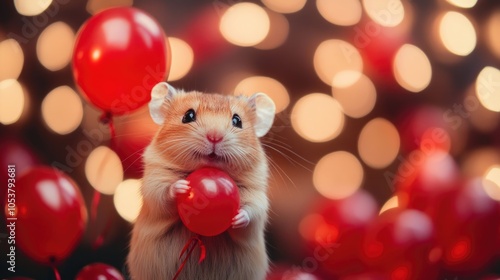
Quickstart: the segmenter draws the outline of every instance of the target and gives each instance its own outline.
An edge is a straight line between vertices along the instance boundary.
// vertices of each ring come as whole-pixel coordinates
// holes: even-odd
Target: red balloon
[[[339,280],[386,280],[391,279],[390,277],[381,273],[375,272],[364,272],[366,273],[348,275],[344,277],[339,278]],[[391,278],[394,279],[398,279],[396,278]]]
[[[301,268],[300,266],[292,265],[286,266],[280,263],[280,265],[273,267],[271,271],[267,275],[265,280],[320,280],[323,279],[314,274],[307,272],[308,268]]]
[[[458,168],[454,160],[448,153],[441,151],[435,151],[431,153],[427,153],[422,150],[414,150],[401,164],[395,179],[396,188],[400,206],[421,210],[425,210],[428,214],[432,215],[430,207],[436,206],[444,198],[459,187],[460,183],[460,176]]]
[[[431,220],[426,214],[420,211],[412,209],[406,209],[394,208],[383,212],[369,228],[362,245],[362,252],[365,262],[373,269],[379,271],[387,275],[391,275],[391,279],[404,279],[408,280],[431,279],[436,279],[438,272],[438,265],[441,254],[435,243],[435,230]]]
[[[490,275],[482,278],[480,279],[482,280],[500,280],[500,276]]]
[[[0,166],[6,167],[9,165],[15,165],[17,175],[22,174],[26,170],[36,165],[40,162],[36,154],[27,146],[19,139],[12,138],[14,139],[7,138],[0,141]],[[0,172],[0,182],[7,182],[9,176],[6,168]],[[1,188],[0,193],[0,201],[5,201],[6,191],[7,193],[7,188]]]
[[[182,221],[187,228],[193,232],[206,236],[215,236],[227,230],[231,225],[233,217],[238,213],[240,200],[238,187],[234,181],[225,173],[219,169],[208,167],[204,167],[188,175],[186,179],[188,181],[191,188],[189,192],[185,194],[179,194],[177,197],[177,205],[179,214]]]
[[[344,199],[327,201],[320,206],[318,210],[322,218],[317,225],[313,226],[314,236],[314,246],[311,253],[316,257],[321,267],[330,274],[337,276],[363,272],[366,268],[362,261],[361,252],[361,248],[362,240],[368,226],[378,214],[378,207],[376,202],[370,194],[361,190]]]
[[[75,279],[76,280],[124,280],[123,276],[115,267],[102,263],[94,263],[86,266],[80,270]]]
[[[220,31],[219,26],[221,13],[227,8],[226,4],[214,2],[214,6],[208,6],[193,16],[191,20],[187,24],[185,28],[181,33],[183,38],[185,38],[187,43],[192,47],[193,51],[196,55],[196,63],[211,63],[222,55],[227,55],[232,49],[230,44],[225,40]]]
[[[498,230],[500,227],[500,211],[498,202],[489,197],[484,189],[484,181],[479,178],[468,182],[461,188],[456,190],[453,194],[439,203],[433,217],[437,232],[438,242],[443,248],[443,261],[446,269],[458,272],[476,272],[484,268],[493,258],[497,248],[498,236]]]
[[[139,9],[128,7],[119,7],[107,9],[91,17],[82,27],[77,36],[73,56],[73,74],[76,82],[83,92],[84,96],[93,104],[103,110],[116,115],[120,115],[136,109],[147,103],[150,99],[150,91],[154,85],[166,79],[170,66],[170,50],[167,44],[165,35],[160,25],[149,15]]]
[[[55,264],[65,259],[71,253],[82,237],[87,221],[87,213],[84,201],[77,185],[71,178],[56,169],[47,167],[35,167],[28,170],[16,180],[13,195],[8,196],[5,205],[5,213],[8,225],[15,224],[16,243],[23,252],[35,261],[45,264]]]
[[[458,128],[452,126],[448,120],[449,116],[440,107],[426,106],[421,106],[404,112],[400,119],[398,126],[401,137],[401,147],[403,151],[408,153],[414,150],[419,149],[430,151],[442,150],[445,151],[450,151],[452,142],[459,142],[457,141],[452,141],[452,137],[456,137],[457,132],[451,133]]]
[[[407,37],[406,33],[391,27],[383,27],[372,21],[366,20],[353,29],[353,42],[355,47],[360,51],[366,66],[366,71],[371,75],[369,76],[382,81],[385,87],[393,87],[397,86],[395,79],[392,72],[392,67],[393,59],[398,49],[407,41]],[[398,92],[395,90],[390,90],[389,92]]]

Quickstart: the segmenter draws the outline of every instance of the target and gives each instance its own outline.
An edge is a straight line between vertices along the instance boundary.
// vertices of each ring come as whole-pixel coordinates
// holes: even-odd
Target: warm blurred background
[[[75,181],[83,195],[90,216],[83,238],[67,258],[57,266],[62,279],[72,279],[84,265],[102,261],[123,271],[131,226],[141,204],[137,191],[141,174],[140,154],[158,127],[151,121],[146,107],[113,118],[117,136],[111,141],[109,127],[101,118],[102,112],[86,101],[73,80],[71,61],[77,32],[85,21],[103,9],[115,6],[133,6],[151,15],[165,31],[171,52],[171,66],[168,81],[175,87],[209,92],[248,94],[260,91],[268,93],[275,102],[278,110],[274,126],[263,142],[271,159],[272,175],[269,194],[272,207],[267,235],[269,256],[289,276],[300,270],[302,279],[475,279],[499,273],[500,218],[498,201],[500,197],[500,2],[469,0],[267,0],[246,2],[235,0],[194,1],[124,0],[10,0],[0,2],[0,169],[15,162],[18,176],[33,165],[43,164],[59,168]],[[0,275],[8,277],[15,275],[39,279],[54,279],[52,268],[28,258],[18,247],[15,274],[9,273],[3,260]],[[3,258],[8,247],[2,225],[0,247]],[[2,169],[2,190],[8,180]]]

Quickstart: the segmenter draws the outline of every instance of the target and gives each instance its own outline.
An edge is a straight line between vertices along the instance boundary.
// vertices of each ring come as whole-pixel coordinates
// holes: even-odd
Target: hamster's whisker
[[[292,147],[289,143],[273,138],[267,137],[263,137],[261,140],[261,142],[269,143],[273,143],[273,141],[274,141],[282,145],[283,146],[291,149]]]
[[[144,152],[145,148],[146,147],[139,149],[132,153],[128,156],[121,161],[123,162],[127,160],[137,154],[140,153],[142,154]],[[141,160],[142,156],[140,157],[138,157],[131,162],[126,168],[125,166],[123,170],[124,172],[126,171],[134,165],[137,161]],[[143,165],[142,167],[141,165],[141,169],[144,169]]]
[[[284,152],[279,149],[279,148],[283,149],[288,152],[302,160],[308,164],[312,165],[316,165],[290,149],[287,148],[275,143],[262,143],[263,146],[272,150],[278,153],[295,166],[297,165],[307,170],[308,171],[312,172],[312,170],[308,167],[302,164],[298,161],[296,160],[292,157],[288,155]],[[273,147],[271,144],[275,145],[277,147]]]
[[[287,180],[292,184],[295,189],[297,189],[297,185],[295,183],[291,178],[280,165],[273,160],[269,155],[265,154],[265,156],[270,165],[271,169],[275,171],[281,179],[281,180],[285,185]],[[271,175],[271,179],[275,180],[279,179],[274,176],[276,176],[273,171],[269,174]],[[252,148],[255,152],[256,153],[251,153],[252,156],[256,154],[257,154],[258,150],[257,149],[252,147]]]

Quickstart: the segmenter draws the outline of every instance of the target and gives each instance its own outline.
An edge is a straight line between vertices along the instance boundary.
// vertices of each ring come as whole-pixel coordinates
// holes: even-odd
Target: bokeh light
[[[42,116],[44,121],[51,130],[59,134],[67,134],[73,132],[81,123],[83,116],[83,109],[82,102],[78,94],[71,88],[67,86],[60,86],[49,92],[42,102]]]
[[[360,20],[362,15],[362,8],[361,4],[359,0],[316,0],[316,6],[321,16],[331,23],[342,26],[349,26],[357,24]]]
[[[168,42],[170,46],[171,53],[171,57],[167,57],[167,59],[171,59],[170,70],[168,78],[168,81],[175,81],[180,79],[184,77],[190,70],[193,64],[194,58],[194,53],[192,49],[189,44],[182,40],[178,38],[173,37],[169,37]]]
[[[404,44],[397,52],[394,59],[393,68],[394,75],[398,83],[404,88],[412,92],[419,92],[425,89],[430,83],[432,76],[432,69],[430,61],[424,52],[416,46],[408,44]]]
[[[7,79],[17,79],[19,76],[22,70],[24,62],[24,55],[20,45],[16,40],[12,39],[8,39],[0,42],[0,81]]]
[[[340,199],[348,197],[361,187],[364,176],[364,172],[361,164],[357,158],[349,152],[343,151],[338,151],[326,155],[320,159],[314,169],[313,176],[313,182],[316,189],[323,196],[330,199]]]
[[[485,191],[491,198],[495,200],[500,201],[500,165],[494,165],[489,168],[486,172],[484,176],[483,187]]]
[[[322,215],[316,213],[312,213],[307,215],[300,221],[298,229],[301,236],[306,240],[312,241],[315,240],[315,237],[318,226],[319,226],[325,222],[323,216],[320,216]]]
[[[487,109],[494,112],[500,112],[500,88],[499,84],[500,78],[500,70],[491,66],[487,66],[480,72],[476,80],[476,95],[483,106]]]
[[[18,81],[14,79],[7,79],[0,82],[0,122],[4,125],[9,125],[17,122],[20,118],[23,112],[25,105],[25,96],[22,87]]]
[[[494,165],[500,165],[500,150],[492,147],[484,147],[479,149],[473,150],[464,155],[461,166],[462,173],[466,178],[470,179],[484,176],[490,167]]]
[[[253,76],[244,79],[240,81],[234,89],[234,93],[237,95],[241,94],[246,96],[250,96],[255,93],[262,92],[268,95],[274,102],[276,106],[276,114],[282,111],[289,105],[290,99],[288,91],[280,82],[274,79],[269,77],[259,76]]]
[[[314,67],[317,74],[323,82],[329,85],[333,85],[346,87],[353,84],[361,77],[361,73],[363,69],[363,61],[359,52],[354,46],[342,40],[335,39],[331,39],[322,42],[317,48],[314,55]]]
[[[396,195],[388,199],[381,208],[379,214],[379,215],[388,210],[394,208],[399,207],[399,205],[398,196]]]
[[[40,14],[43,12],[52,4],[52,0],[14,0],[14,5],[18,13],[25,16],[35,16]]]
[[[475,6],[477,2],[477,0],[445,0],[449,3],[458,7],[463,8],[471,8]]]
[[[451,11],[453,12],[446,12],[442,17],[439,24],[439,34],[441,41],[447,50],[452,53],[459,56],[465,56],[471,53],[475,48],[477,39],[476,36],[476,32],[471,22],[467,17],[460,13]]]
[[[500,34],[500,10],[495,10],[491,15],[488,20],[485,26],[485,35],[487,44],[489,47],[492,53],[498,58],[500,58],[500,36],[497,35]]]
[[[264,40],[255,46],[255,48],[265,50],[273,49],[277,48],[282,45],[288,37],[289,31],[289,23],[286,17],[280,13],[274,12],[270,10],[265,10],[268,14],[270,21],[270,29],[267,35]]]
[[[276,12],[283,13],[294,13],[300,11],[305,5],[307,0],[262,0],[263,3],[270,9]]]
[[[127,179],[120,183],[116,189],[113,199],[114,205],[118,213],[121,217],[129,222],[133,223],[136,219],[139,214],[143,201],[140,191],[141,181],[136,179]]]
[[[360,118],[365,116],[370,113],[373,109],[375,105],[377,97],[376,89],[373,83],[366,75],[362,74],[360,78],[353,84],[346,87],[342,87],[332,86],[332,95],[341,105],[345,114],[353,118]]]
[[[470,124],[477,130],[484,133],[490,133],[494,131],[498,126],[500,122],[500,115],[496,112],[491,111],[482,106],[479,100],[476,95],[475,85],[471,86],[467,91],[461,106],[463,112],[465,112],[466,116],[470,115]]]
[[[236,4],[227,9],[220,19],[220,32],[226,40],[235,45],[242,46],[254,46],[262,42],[266,37],[270,30],[270,20],[266,11],[261,7],[255,4],[245,2]]]
[[[73,47],[75,39],[75,35],[70,26],[63,22],[58,21],[48,26],[40,35],[38,39],[36,49],[38,58],[41,64],[48,69],[54,71],[62,69],[70,62],[73,51]]]
[[[133,4],[133,0],[88,0],[86,8],[89,13],[91,14],[95,14],[105,9],[113,7],[122,6],[132,6]]]
[[[340,105],[334,98],[328,95],[320,93],[312,93],[303,97],[297,101],[292,110],[291,117],[292,127],[300,136],[309,141],[314,142],[323,142],[331,140],[338,136],[343,129],[345,118]]]
[[[400,139],[399,134],[395,126],[388,120],[381,118],[376,118],[367,123],[363,128],[360,134],[358,142],[358,149],[360,156],[364,163],[373,168],[377,168],[378,169],[386,167],[392,163],[398,154],[400,146]]]
[[[382,26],[389,27],[393,27],[399,25],[403,20],[405,16],[405,10],[403,5],[401,1],[397,0],[363,0],[363,5],[366,12],[371,19],[375,22]]]
[[[101,193],[109,195],[114,194],[116,189],[123,179],[123,168],[119,156],[112,150],[105,146],[100,146],[92,150],[85,163],[85,171],[86,177],[92,187]]]

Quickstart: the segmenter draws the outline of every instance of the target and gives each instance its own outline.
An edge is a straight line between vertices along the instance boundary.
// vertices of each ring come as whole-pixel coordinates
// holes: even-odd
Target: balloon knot
[[[104,111],[100,118],[100,122],[104,124],[107,124],[111,122],[112,118],[112,113],[109,111],[105,112]]]

